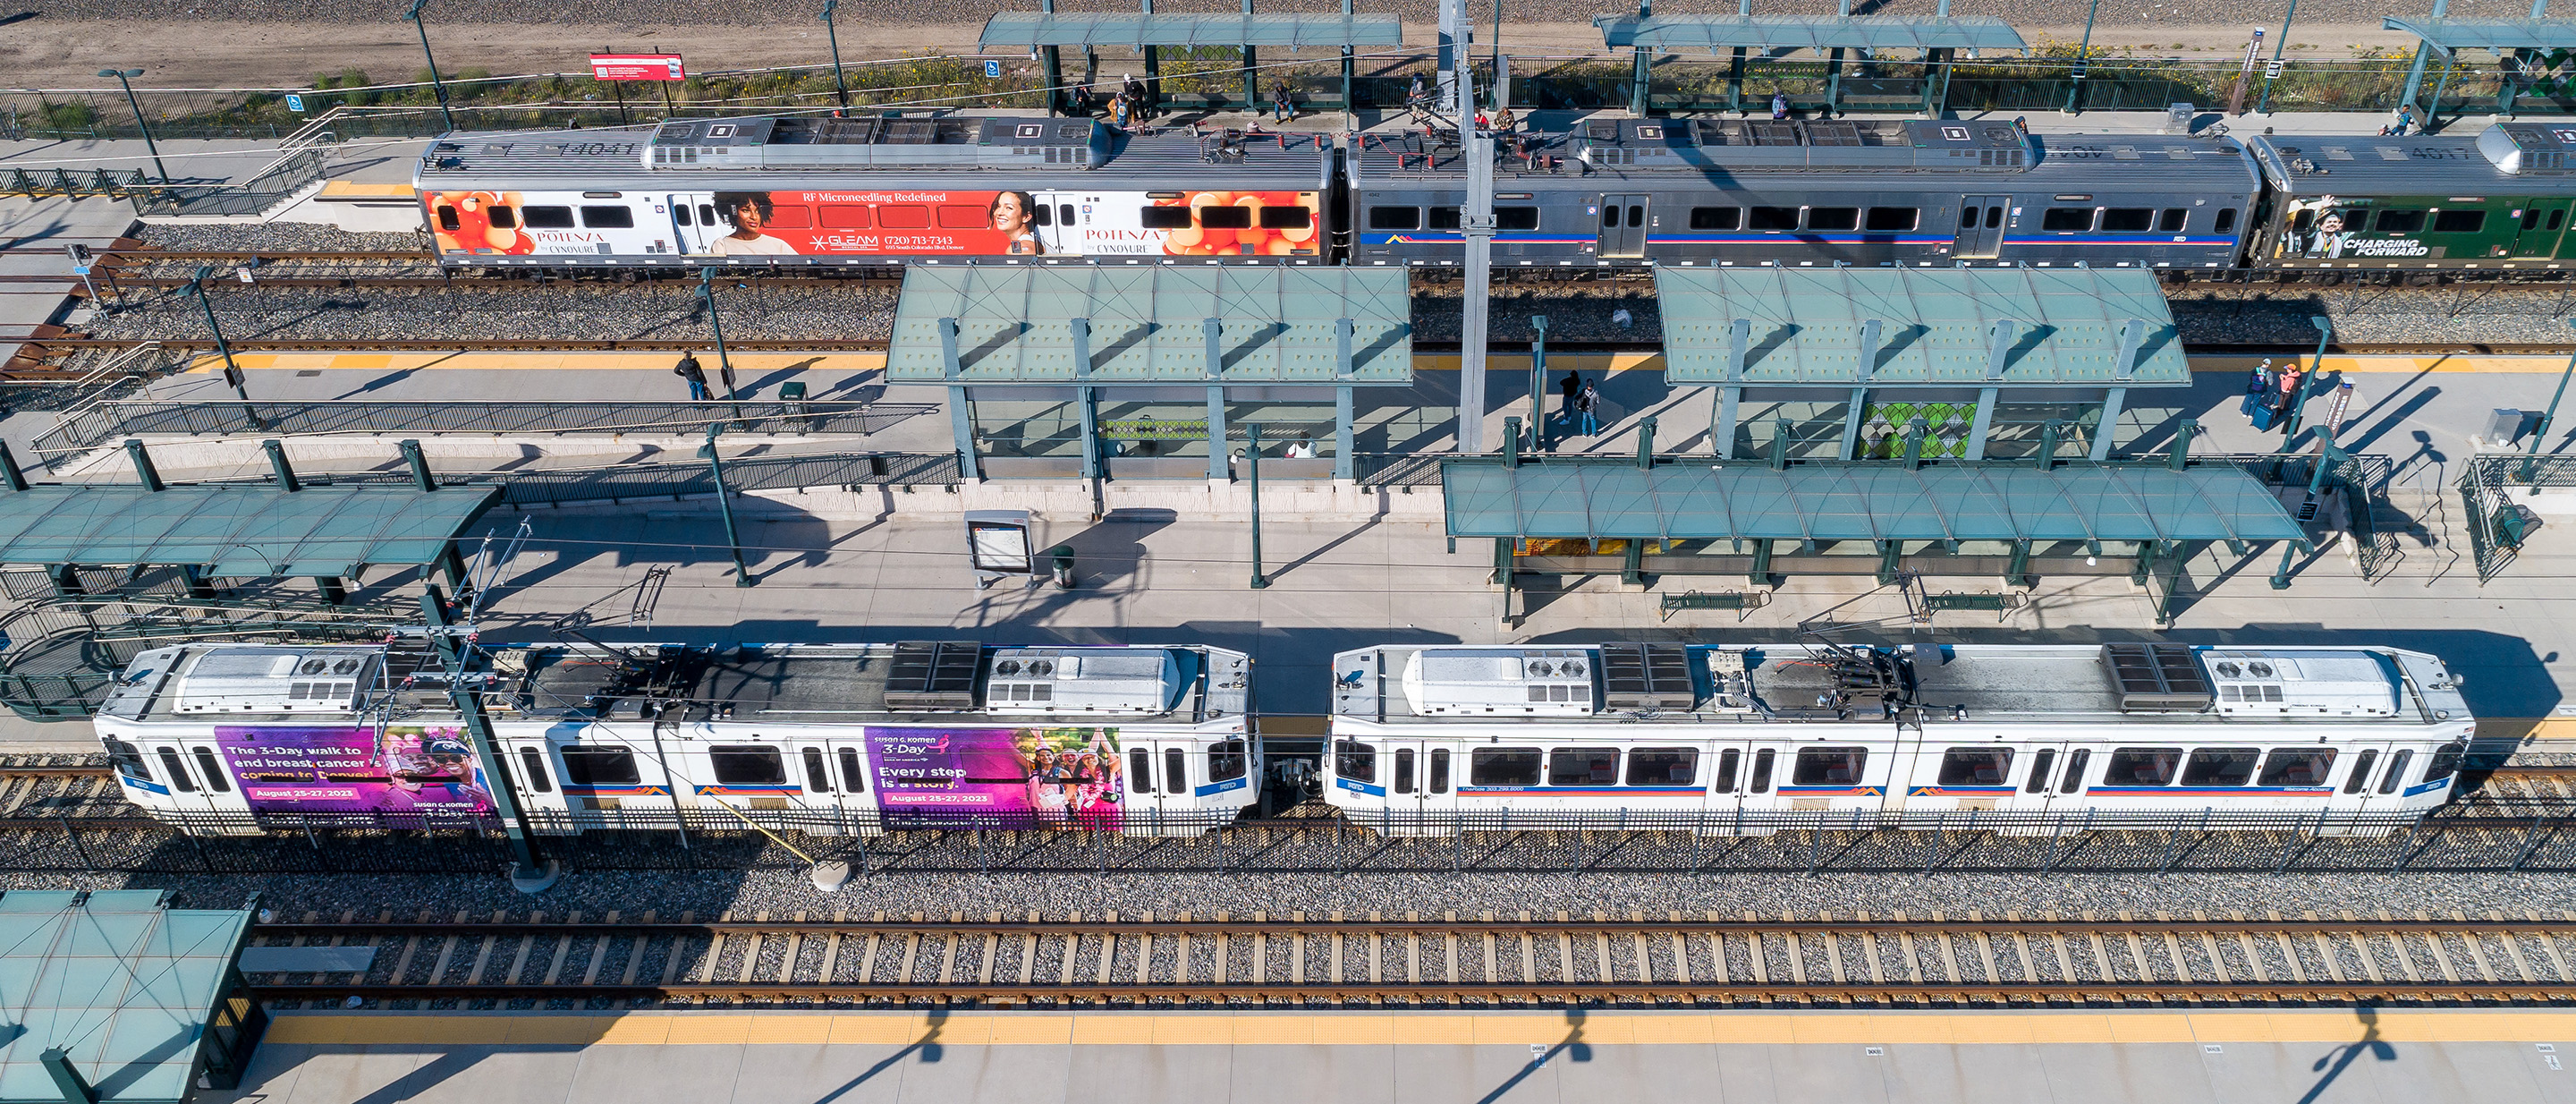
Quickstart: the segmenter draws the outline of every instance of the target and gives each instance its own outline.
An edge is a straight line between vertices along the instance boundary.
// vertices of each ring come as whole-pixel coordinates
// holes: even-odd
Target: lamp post
[[[2296,12],[2297,0],[2290,0],[2272,61],[2267,69],[2262,92],[2258,100],[2257,114],[2267,113],[2269,96],[2282,62],[2282,57]]]
[[[2082,83],[2089,65],[2089,45],[2098,12],[2100,0],[2092,0],[2088,13],[2087,25],[2079,49],[2079,54],[2071,74],[2070,90],[2064,114],[2079,114]]]
[[[738,401],[739,397],[735,387],[735,373],[730,363],[717,306],[713,296],[711,282],[715,270],[712,266],[701,269],[701,284],[697,294],[706,307],[719,359],[720,374],[726,388],[728,401]]]
[[[2569,363],[2527,447],[2525,460],[2520,473],[2521,481],[2529,485],[2535,477],[2537,456],[2544,439],[2551,431],[2560,402],[2567,390],[2571,376],[2576,376],[2576,353],[2571,353]],[[2570,319],[2570,326],[2576,326],[2576,319]]]
[[[737,588],[747,588],[755,585],[748,572],[725,484],[717,441],[722,428],[722,423],[708,425],[706,442],[698,451],[698,455],[710,463],[716,496],[725,528]]]
[[[1261,444],[1261,423],[1251,422],[1246,425],[1248,434],[1247,457],[1248,473],[1251,501],[1250,513],[1251,531],[1251,574],[1249,585],[1250,589],[1264,589],[1270,586],[1270,580],[1263,571],[1260,512],[1260,488],[1258,466]]]
[[[219,352],[224,362],[224,378],[247,408],[250,401],[246,394],[244,373],[238,367],[205,291],[205,285],[214,272],[211,266],[200,266],[187,290],[199,301],[209,328],[217,343]]]
[[[449,100],[436,66],[427,36],[422,14],[430,0],[414,0],[401,18],[413,23],[418,32],[444,125],[449,132],[457,129],[449,104]]]
[[[839,106],[845,110],[849,104],[841,59],[838,51],[835,18],[838,0],[825,0],[819,19],[826,24],[835,74],[836,94]]]
[[[139,100],[131,87],[130,78],[142,75],[145,70],[141,68],[126,69],[101,69],[97,76],[118,80],[133,111],[143,138],[154,163],[162,184],[166,186],[170,183],[170,177],[160,157],[146,118],[139,105]]]

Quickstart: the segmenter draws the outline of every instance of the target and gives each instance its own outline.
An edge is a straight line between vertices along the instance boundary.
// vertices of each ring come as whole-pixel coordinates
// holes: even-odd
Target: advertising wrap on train
[[[907,728],[870,726],[866,731],[879,809],[887,812],[1025,815],[1107,828],[1119,827],[1126,793],[1115,728]]]
[[[391,725],[381,728],[262,726],[216,726],[215,741],[254,812],[435,812],[468,814],[494,811],[493,801],[462,730],[452,725]]]

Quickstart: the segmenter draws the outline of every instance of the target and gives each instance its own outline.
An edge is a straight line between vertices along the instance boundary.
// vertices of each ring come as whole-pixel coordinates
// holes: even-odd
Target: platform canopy
[[[1412,358],[1408,273],[1401,269],[1143,264],[1050,266],[913,266],[906,271],[888,354],[888,380],[902,383],[1091,385],[1254,384],[1389,385],[1411,382]]]
[[[64,1101],[66,1096],[39,1059],[48,1047],[59,1047],[102,1104],[187,1101],[209,1023],[222,1016],[226,1033],[238,1028],[218,1002],[232,987],[234,959],[244,942],[251,915],[246,911],[166,909],[166,890],[14,890],[0,897],[0,998],[8,1009],[8,1034],[0,1046],[0,1101]]]
[[[2191,375],[2166,298],[2152,273],[2141,269],[1657,267],[1655,277],[1664,320],[1667,381],[1676,383],[1865,386],[2134,387],[2189,386]],[[1747,320],[1739,364],[1735,320]],[[1865,339],[1873,346],[1864,371],[1862,347]]]
[[[1836,462],[1798,464],[1776,470],[1760,463],[1674,463],[1643,470],[1632,462],[1542,461],[1511,467],[1495,461],[1460,459],[1441,465],[1448,535],[1455,537],[1685,539],[2101,541],[2301,540],[2303,531],[2262,483],[2233,465],[2192,466],[2178,472],[2161,463],[2060,466],[2046,472],[2029,462],[1948,462],[1911,470],[1903,464]]]
[[[1315,48],[1402,45],[1402,23],[1393,15],[1087,12],[1005,12],[990,17],[981,34],[979,49],[1045,46],[1193,46]]]
[[[1773,15],[1683,15],[1601,15],[1594,20],[1609,48],[1669,53],[1703,49],[1714,51],[1739,47],[1764,50],[1857,48],[1862,49],[2024,49],[2026,42],[2010,25],[1993,18],[1931,18],[1880,16]]]
[[[500,497],[501,487],[448,487],[426,492],[402,485],[309,486],[295,493],[264,485],[181,485],[155,492],[140,486],[40,484],[23,491],[0,491],[0,565],[195,565],[218,577],[351,576],[361,564],[413,566],[435,562],[462,530]]]
[[[2576,48],[2576,20],[2530,19],[2468,19],[2405,17],[2384,17],[2383,28],[2416,36],[2432,52],[2446,58],[2459,49],[2507,50],[2512,49],[2557,49]]]

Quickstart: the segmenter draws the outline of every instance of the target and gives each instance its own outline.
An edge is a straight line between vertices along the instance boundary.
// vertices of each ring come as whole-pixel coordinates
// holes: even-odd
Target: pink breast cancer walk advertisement
[[[428,812],[470,814],[494,811],[494,803],[462,731],[454,726],[391,725],[380,730],[340,727],[216,727],[216,742],[253,812]]]
[[[1120,827],[1126,794],[1115,729],[1077,728],[869,728],[865,731],[875,775],[877,804],[883,811],[911,813],[1006,814],[1107,829]]]

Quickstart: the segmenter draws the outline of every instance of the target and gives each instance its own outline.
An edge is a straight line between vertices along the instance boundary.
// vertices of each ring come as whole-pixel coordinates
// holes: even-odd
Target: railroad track
[[[67,817],[83,820],[137,816],[141,811],[127,801],[111,770],[98,756],[84,755],[0,755],[0,819],[59,818]]]
[[[365,973],[251,975],[262,999],[278,1007],[356,999],[382,1008],[604,1006],[622,1002],[1035,1005],[1436,1005],[1797,1003],[1816,1004],[2542,1002],[2576,999],[2576,914],[2468,917],[2025,916],[1664,914],[1440,917],[1287,913],[985,918],[728,916],[714,921],[566,917],[442,916],[423,911],[409,922],[305,919],[253,928],[254,946],[374,947]]]

